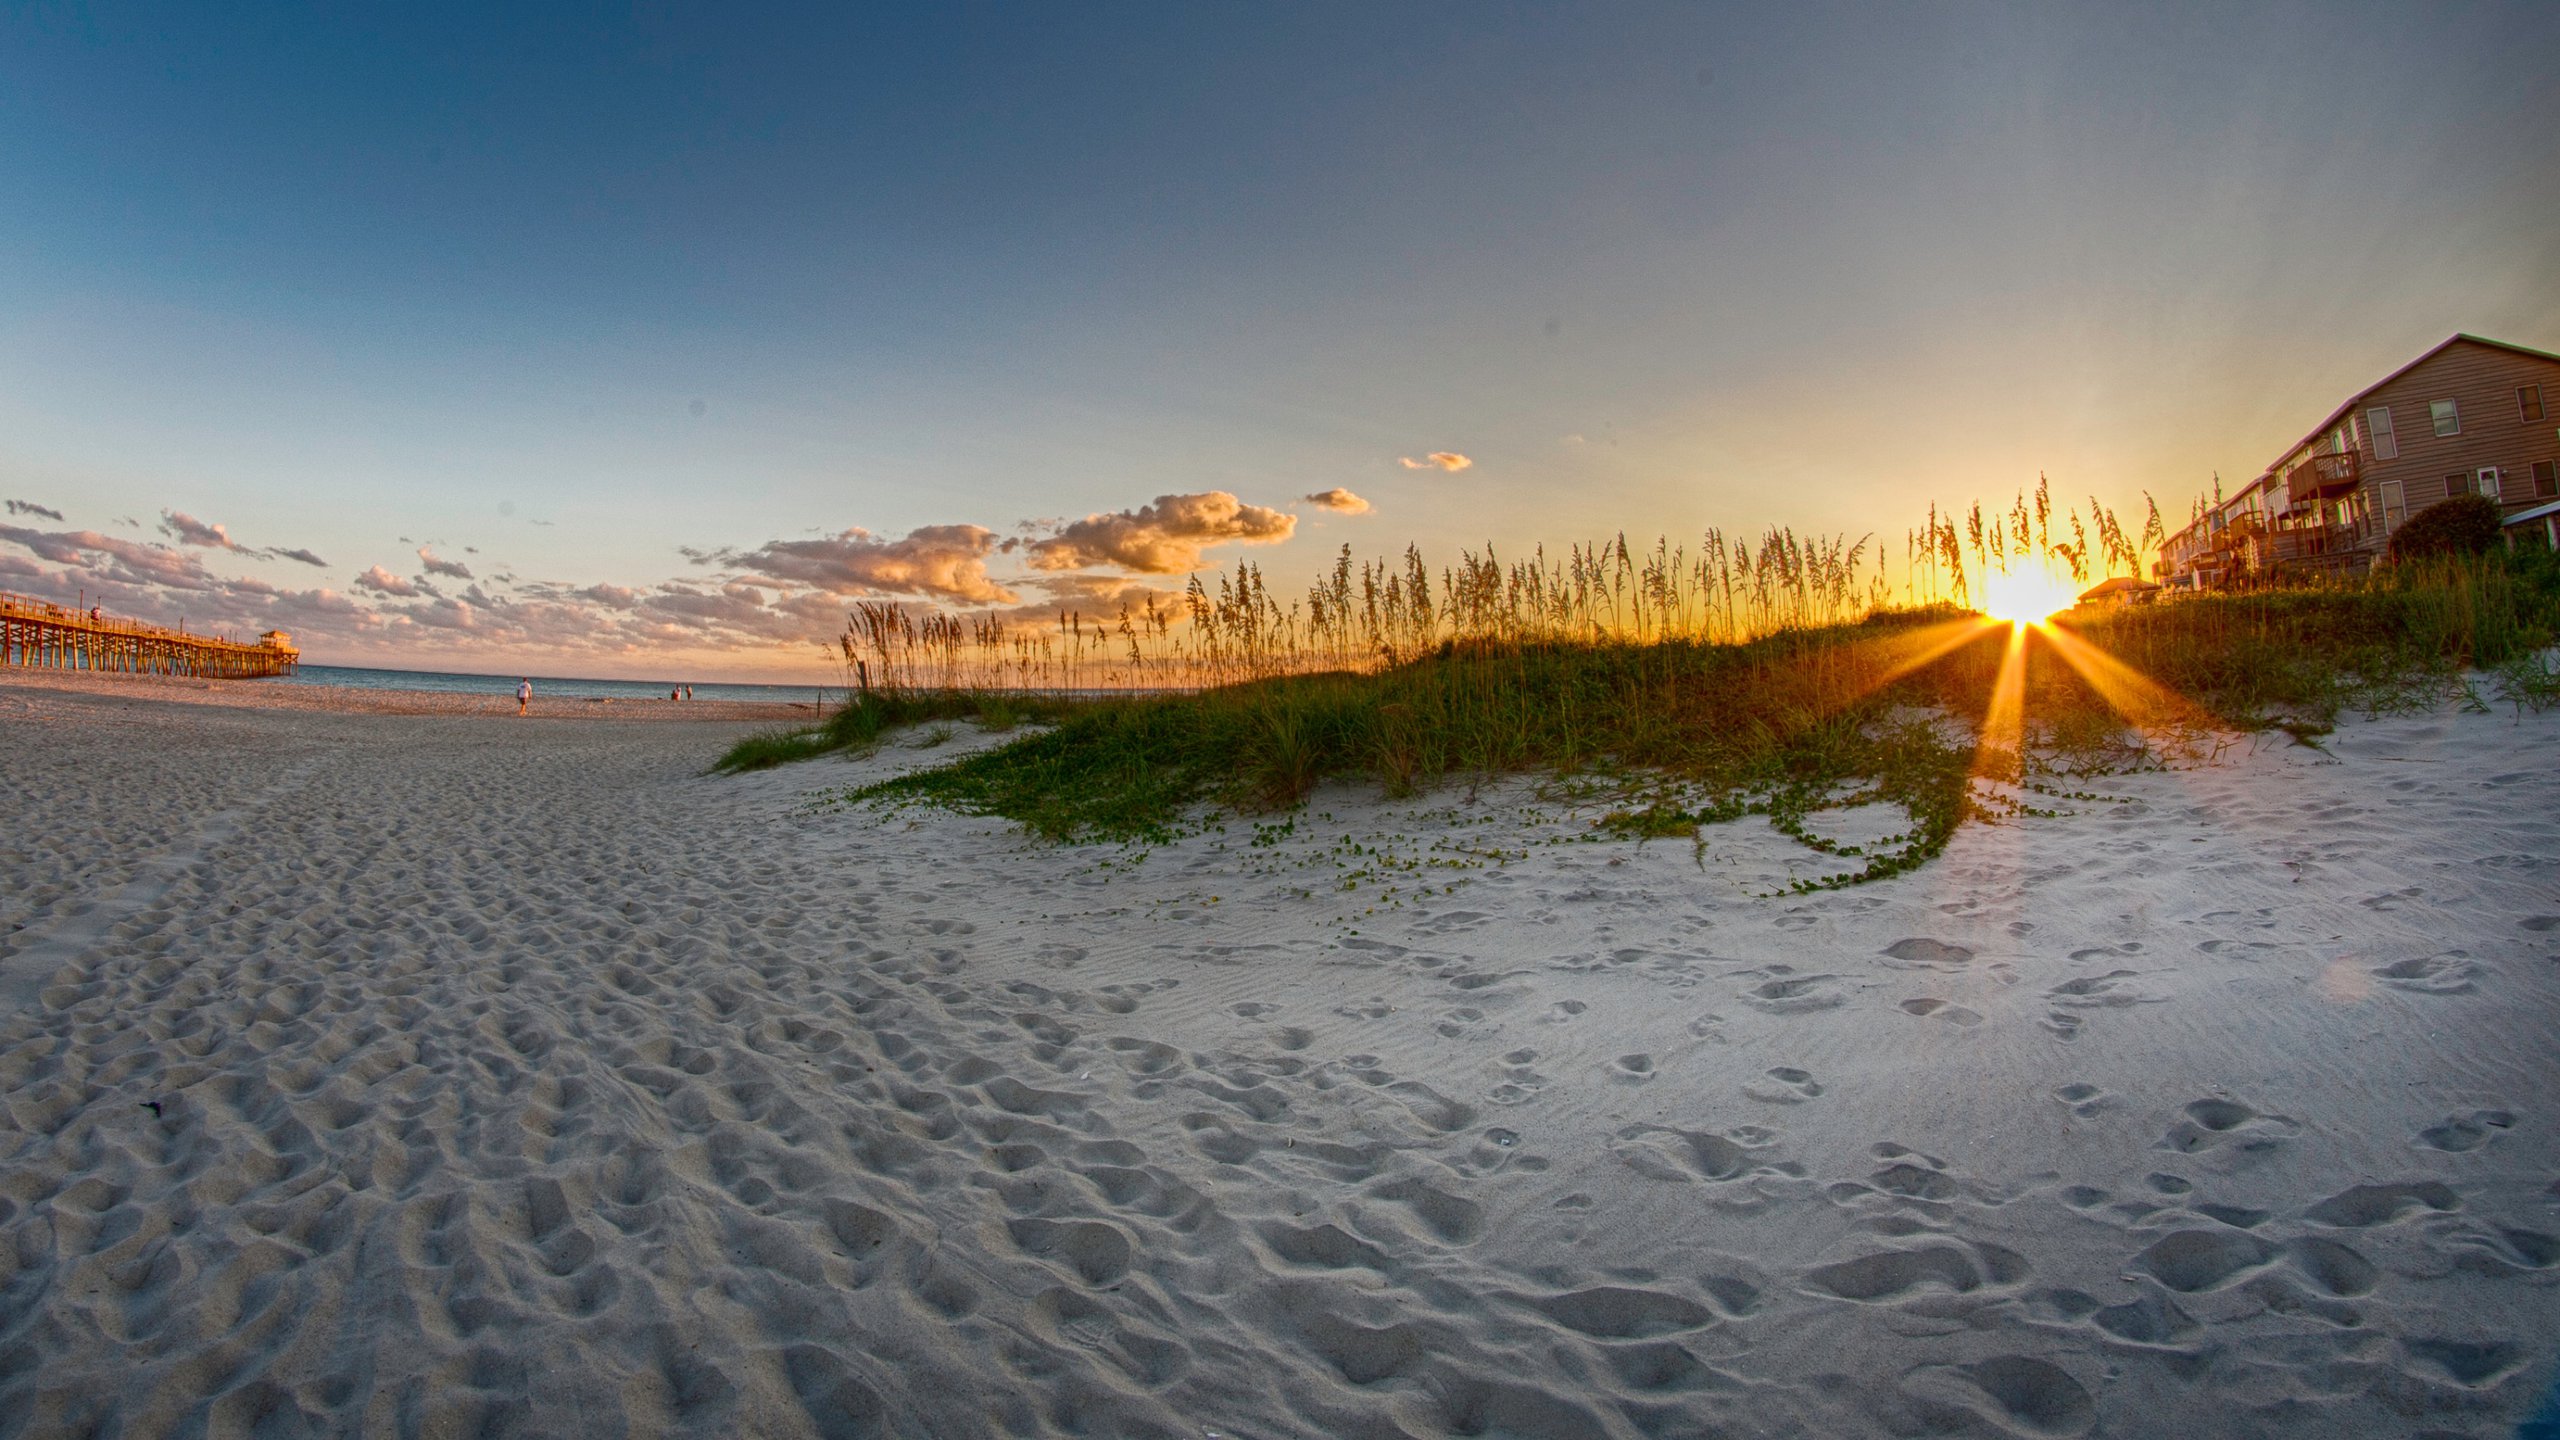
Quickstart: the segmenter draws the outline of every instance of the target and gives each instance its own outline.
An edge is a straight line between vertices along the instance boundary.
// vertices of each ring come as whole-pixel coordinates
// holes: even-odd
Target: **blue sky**
[[[2048,473],[2061,493],[2179,511],[2213,472],[2245,480],[2346,394],[2458,329],[2560,347],[2560,201],[2547,140],[2560,104],[2560,11],[2548,6],[2085,7],[1335,6],[577,7],[285,7],[0,8],[0,495],[28,505],[0,526],[0,588],[92,588],[132,612],[293,623],[318,659],[627,673],[810,675],[830,616],[861,593],[1008,609],[1179,585],[1181,564],[1257,559],[1280,580],[1309,576],[1346,540],[1364,554],[1784,525],[1898,537],[1928,504],[2006,495]],[[1340,487],[1374,507],[1347,515],[1304,499]],[[1400,463],[1436,451],[1470,457],[1464,470]]]

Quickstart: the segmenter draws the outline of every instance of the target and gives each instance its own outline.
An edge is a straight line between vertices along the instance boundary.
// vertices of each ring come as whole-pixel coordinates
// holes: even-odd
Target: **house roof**
[[[2136,578],[2119,576],[2108,579],[2081,593],[2077,598],[2084,602],[2106,598],[2120,593],[2156,591],[2160,586]]]
[[[2301,438],[2287,447],[2267,469],[2271,474],[2285,457],[2315,440],[2347,415],[2372,394],[2458,343],[2468,342],[2546,360],[2560,361],[2560,355],[2516,344],[2459,332],[2376,381],[2356,392]]]

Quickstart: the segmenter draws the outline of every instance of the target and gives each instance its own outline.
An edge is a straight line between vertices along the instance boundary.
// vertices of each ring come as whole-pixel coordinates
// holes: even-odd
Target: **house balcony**
[[[2290,503],[2297,506],[2311,501],[2330,499],[2354,492],[2362,482],[2360,455],[2354,449],[2343,452],[2311,456],[2285,471],[2286,493]]]
[[[2368,515],[2337,523],[2306,522],[2282,526],[2274,532],[2274,557],[2278,562],[2316,565],[2344,563],[2352,557],[2371,554],[2384,538],[2384,524],[2378,516]]]

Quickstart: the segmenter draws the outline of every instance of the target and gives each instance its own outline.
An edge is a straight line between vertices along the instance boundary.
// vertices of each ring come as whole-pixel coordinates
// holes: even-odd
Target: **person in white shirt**
[[[529,678],[520,678],[516,693],[519,706],[519,716],[526,714],[532,692]]]

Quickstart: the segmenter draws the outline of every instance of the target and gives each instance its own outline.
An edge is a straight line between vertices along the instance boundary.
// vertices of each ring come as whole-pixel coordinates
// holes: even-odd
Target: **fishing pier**
[[[292,674],[300,656],[284,631],[269,631],[255,645],[197,635],[128,619],[72,609],[27,596],[0,592],[0,665],[85,672],[218,678],[256,678]]]

